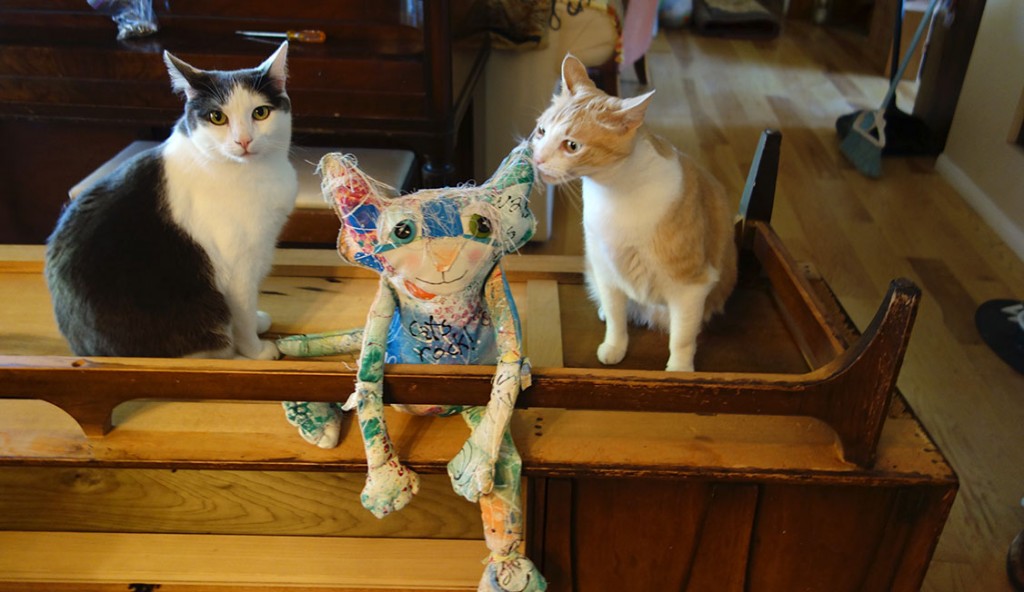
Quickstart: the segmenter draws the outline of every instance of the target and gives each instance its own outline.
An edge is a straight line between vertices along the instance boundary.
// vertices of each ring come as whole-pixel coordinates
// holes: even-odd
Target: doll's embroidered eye
[[[228,120],[227,116],[221,111],[211,111],[207,117],[209,121],[213,124],[218,126],[226,124]]]
[[[406,244],[410,242],[415,238],[416,230],[416,226],[414,221],[410,219],[399,221],[394,227],[391,232],[391,241],[398,244]]]
[[[563,145],[566,151],[570,153],[576,153],[579,149],[579,144],[572,140],[565,140]]]
[[[476,238],[486,238],[490,236],[492,232],[492,225],[490,220],[486,217],[479,214],[473,214],[469,223],[469,230],[471,235]]]
[[[271,112],[271,108],[267,106],[259,106],[254,109],[252,113],[252,118],[258,121],[264,120],[268,118]]]

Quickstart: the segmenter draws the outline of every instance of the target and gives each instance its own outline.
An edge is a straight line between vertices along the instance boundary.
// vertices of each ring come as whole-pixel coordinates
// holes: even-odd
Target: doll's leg
[[[523,537],[523,517],[521,499],[521,460],[510,434],[507,430],[503,435],[499,456],[495,468],[494,486],[491,492],[480,497],[480,504],[486,543],[490,552],[486,568],[477,591],[496,592],[524,592],[546,590],[546,582],[533,563],[519,552]],[[473,430],[478,427],[483,415],[483,408],[476,407],[463,412],[463,416]]]
[[[410,502],[419,489],[419,479],[417,474],[401,463],[387,429],[383,415],[382,382],[358,381],[355,392],[346,405],[346,411],[355,406],[363,439],[368,468],[366,482],[361,495],[361,504],[378,518],[399,510]]]
[[[303,402],[287,401],[282,403],[289,423],[298,428],[300,434],[304,440],[323,448],[332,448],[336,446],[340,437],[341,413],[336,403],[324,402]],[[363,328],[314,334],[288,336],[277,340],[277,345],[282,354],[295,357],[316,357],[359,352],[363,336]]]
[[[448,465],[448,471],[455,491],[470,501],[478,501],[481,495],[490,492],[493,486],[495,467],[502,443],[503,434],[510,422],[514,404],[522,379],[523,364],[518,360],[498,362],[490,400],[486,408],[470,408],[475,418],[472,431],[464,446]]]

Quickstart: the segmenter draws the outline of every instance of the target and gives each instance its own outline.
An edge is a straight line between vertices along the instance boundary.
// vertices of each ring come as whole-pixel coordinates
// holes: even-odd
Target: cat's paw
[[[627,343],[614,343],[606,341],[598,347],[597,354],[598,359],[602,364],[609,365],[614,365],[620,363],[624,358],[627,351]]]
[[[694,367],[693,358],[691,357],[687,360],[681,358],[677,359],[671,356],[666,367],[666,371],[671,372],[694,372]]]
[[[674,351],[670,351],[669,359],[666,367],[666,371],[673,372],[694,372],[694,361],[696,350],[695,346],[679,348]]]
[[[447,467],[454,491],[471,502],[478,502],[481,495],[489,493],[493,490],[496,458],[487,453],[484,447],[475,442],[472,435],[457,455],[448,463]]]
[[[304,440],[321,448],[334,448],[339,443],[341,428],[341,417],[339,413],[331,403],[315,402],[282,402],[287,420],[296,427]]]
[[[478,585],[478,592],[539,592],[547,589],[546,580],[530,559],[514,551],[507,556],[496,558],[491,558]]]
[[[268,360],[276,360],[280,358],[281,354],[275,342],[270,340],[255,340],[255,345],[250,345],[246,348],[239,344],[235,359]]]
[[[255,359],[262,360],[276,360],[280,358],[281,354],[275,342],[271,340],[260,340],[261,348]]]
[[[419,489],[419,477],[415,472],[401,464],[396,458],[392,458],[383,465],[368,470],[366,482],[361,495],[361,504],[377,518],[381,518],[406,506],[412,499]]]
[[[256,325],[256,330],[257,334],[262,334],[268,331],[272,324],[272,320],[269,314],[264,311],[257,311],[256,316],[257,320]]]

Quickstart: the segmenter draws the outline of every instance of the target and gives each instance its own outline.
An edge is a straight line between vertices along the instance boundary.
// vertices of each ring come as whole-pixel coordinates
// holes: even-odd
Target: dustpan
[[[921,119],[903,111],[897,105],[896,96],[894,92],[884,108],[885,130],[885,141],[881,149],[882,156],[902,156],[933,155],[938,153],[937,145],[928,126]],[[897,8],[893,39],[893,50],[891,54],[890,79],[890,87],[895,88],[902,74],[899,68],[901,39],[904,6],[902,0]],[[849,134],[856,120],[866,113],[864,109],[839,117],[835,123],[838,136],[841,142]],[[906,52],[908,56],[914,51],[915,47],[909,47]]]

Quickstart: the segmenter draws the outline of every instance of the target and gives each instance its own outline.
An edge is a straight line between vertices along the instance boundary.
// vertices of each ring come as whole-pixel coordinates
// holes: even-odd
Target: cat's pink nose
[[[246,152],[252,142],[251,138],[244,138],[242,139],[236,140],[236,143],[240,145]]]

